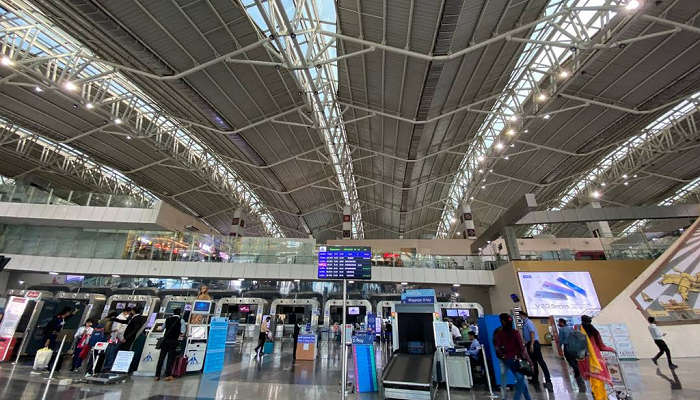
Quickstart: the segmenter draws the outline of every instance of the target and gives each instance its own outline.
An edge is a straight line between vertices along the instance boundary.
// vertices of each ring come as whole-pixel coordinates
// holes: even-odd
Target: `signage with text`
[[[318,279],[371,279],[371,248],[364,246],[321,246],[318,255]]]

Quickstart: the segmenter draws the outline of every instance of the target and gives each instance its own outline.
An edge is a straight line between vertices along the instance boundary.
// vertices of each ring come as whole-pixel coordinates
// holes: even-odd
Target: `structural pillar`
[[[475,226],[473,220],[473,216],[471,211],[471,207],[470,203],[464,202],[462,206],[460,217],[460,221],[462,225],[462,234],[465,239],[476,240],[476,235]]]
[[[351,209],[349,206],[345,206],[343,209],[342,233],[342,239],[352,239],[352,218]]]
[[[597,221],[595,222],[587,222],[586,224],[593,237],[613,237],[608,221]],[[590,205],[593,208],[602,208],[600,202],[591,202]]]
[[[231,230],[229,236],[234,237],[241,237],[245,226],[242,209],[238,207],[234,212]]]
[[[505,243],[508,256],[510,260],[516,260],[520,259],[519,246],[518,247],[517,237],[513,226],[505,226],[502,231]]]

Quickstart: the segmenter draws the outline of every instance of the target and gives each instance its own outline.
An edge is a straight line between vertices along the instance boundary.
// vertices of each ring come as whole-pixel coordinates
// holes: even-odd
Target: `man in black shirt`
[[[58,336],[65,323],[65,320],[73,314],[73,310],[69,307],[64,307],[45,327],[43,333],[44,346],[47,347],[53,351],[51,359],[46,370],[50,370],[57,355],[57,342]],[[57,365],[57,370],[60,369],[60,365]]]
[[[181,330],[181,309],[178,308],[173,311],[173,315],[165,320],[165,328],[163,337],[161,344],[159,357],[157,363],[155,379],[156,381],[160,380],[160,376],[163,363],[167,354],[166,374],[167,373],[165,380],[168,381],[174,380],[172,373],[173,366],[177,355],[177,347]]]
[[[298,339],[300,333],[301,325],[300,327],[301,322],[297,320],[296,315],[292,313],[292,318],[291,318],[293,325],[293,355],[292,360],[294,361],[296,357],[296,355]]]

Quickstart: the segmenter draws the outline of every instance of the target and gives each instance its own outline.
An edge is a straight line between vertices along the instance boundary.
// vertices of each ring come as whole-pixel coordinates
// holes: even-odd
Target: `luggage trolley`
[[[632,398],[630,389],[625,379],[624,372],[619,358],[616,352],[611,352],[603,351],[601,353],[607,365],[612,378],[612,385],[606,385],[606,389],[608,393],[608,397],[613,396],[619,400],[631,400]]]

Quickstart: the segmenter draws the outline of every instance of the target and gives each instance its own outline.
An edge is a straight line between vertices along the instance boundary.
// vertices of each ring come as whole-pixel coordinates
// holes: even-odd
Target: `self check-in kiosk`
[[[101,317],[103,318],[107,316],[111,310],[120,313],[126,308],[139,308],[142,310],[142,314],[147,316],[151,313],[159,311],[160,298],[153,295],[131,294],[114,294],[108,298],[108,299]]]
[[[297,298],[295,299],[277,299],[272,302],[270,308],[270,315],[277,327],[275,331],[275,337],[280,338],[293,332],[293,325],[291,322],[291,315],[294,314],[296,321],[309,321],[312,332],[316,331],[318,324],[318,317],[320,310],[320,304],[318,300],[314,298]]]
[[[372,306],[369,300],[348,299],[346,302],[346,323],[349,324],[356,324],[354,323],[366,324],[366,316],[372,313]],[[342,317],[343,303],[342,299],[332,299],[327,301],[324,306],[324,327],[328,328],[335,323],[342,324]]]
[[[133,374],[140,376],[155,376],[157,362],[160,352],[156,347],[158,340],[163,337],[165,328],[165,319],[157,319],[147,334],[137,371]]]
[[[189,321],[187,325],[186,338],[186,345],[184,354],[188,357],[188,362],[186,372],[194,372],[201,371],[203,367],[206,352],[208,336],[208,326],[212,308],[214,302],[206,300],[195,300],[192,304]],[[199,323],[190,323],[195,320]]]
[[[26,290],[14,290],[8,290],[8,298],[3,319],[0,325],[0,361],[11,361],[18,355],[23,355],[28,344],[33,336],[44,334],[40,322],[45,326],[54,314],[55,304],[52,293],[46,291]],[[45,322],[39,317],[45,314],[52,315]]]
[[[195,296],[186,296],[170,295],[166,295],[163,299],[158,313],[159,317],[166,318],[173,315],[175,309],[180,309],[182,318],[188,321],[190,315],[191,307],[196,298]]]
[[[268,304],[267,300],[260,298],[238,297],[225,297],[217,300],[214,315],[218,317],[224,317],[228,318],[230,322],[238,322],[238,330],[246,337],[257,339],[260,325],[264,314],[267,310]]]

